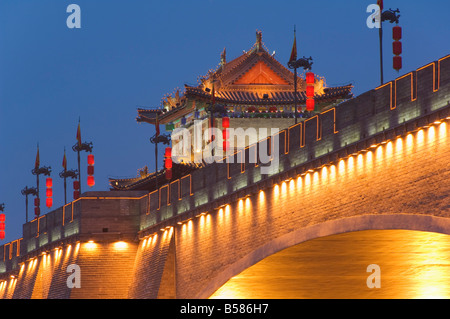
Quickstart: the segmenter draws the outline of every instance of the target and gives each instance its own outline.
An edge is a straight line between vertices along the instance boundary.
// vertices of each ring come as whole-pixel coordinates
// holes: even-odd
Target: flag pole
[[[377,3],[379,7],[380,11],[379,12],[379,33],[380,53],[380,81],[382,86],[384,83],[384,74],[383,69],[384,71],[383,62],[383,43],[382,38],[383,40],[382,18],[382,14],[384,7],[383,0],[378,0]]]
[[[66,161],[65,146],[64,148],[64,156],[63,160],[64,174],[64,196],[65,204],[67,204],[67,200],[66,187],[66,174],[65,174],[67,170],[66,167],[67,166]]]
[[[299,123],[298,122],[298,116],[297,99],[297,69],[295,66],[294,71],[294,98],[295,116],[295,124]],[[294,24],[294,36],[295,46],[296,44],[296,27]]]
[[[158,189],[158,146],[159,128],[159,115],[157,112],[156,117],[156,124],[155,128],[156,130],[155,149],[155,181],[156,189]]]
[[[383,64],[383,45],[382,40],[383,36],[382,25],[381,16],[381,12],[380,13],[380,25],[379,32],[380,50],[380,67],[381,85],[385,84],[384,83]],[[380,10],[381,11],[381,8]]]

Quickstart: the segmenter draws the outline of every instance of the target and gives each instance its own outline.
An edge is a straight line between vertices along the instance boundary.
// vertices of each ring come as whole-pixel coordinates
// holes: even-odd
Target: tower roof
[[[138,109],[138,121],[155,124],[156,114],[160,114],[160,124],[166,124],[193,111],[195,106],[195,100],[210,101],[214,90],[215,101],[224,105],[273,105],[278,106],[294,104],[294,75],[292,71],[276,60],[274,54],[269,54],[262,41],[262,32],[257,30],[255,43],[248,51],[244,51],[241,55],[227,62],[226,49],[221,53],[220,62],[216,69],[209,71],[206,75],[201,77],[197,86],[185,85],[185,93],[180,95],[179,91],[163,99],[164,109]],[[351,97],[352,84],[336,87],[326,87],[325,78],[315,75],[315,100],[319,103],[331,103]],[[306,83],[303,76],[299,75],[297,79],[297,101],[299,105],[306,104]]]

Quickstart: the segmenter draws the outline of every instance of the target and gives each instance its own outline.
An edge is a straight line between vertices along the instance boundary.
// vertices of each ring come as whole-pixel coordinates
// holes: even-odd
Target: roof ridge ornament
[[[226,46],[221,54],[221,59],[220,66],[224,66],[226,63]]]
[[[256,52],[260,52],[260,51],[262,47],[262,31],[257,30],[256,33]]]

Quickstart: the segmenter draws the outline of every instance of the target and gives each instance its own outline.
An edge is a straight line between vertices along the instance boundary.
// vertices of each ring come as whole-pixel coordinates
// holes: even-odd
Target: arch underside
[[[216,275],[203,290],[199,292],[196,298],[208,298],[221,287],[230,279],[256,264],[264,259],[285,249],[311,240],[328,236],[360,231],[373,230],[403,230],[429,232],[450,235],[450,218],[427,215],[411,214],[374,214],[372,215],[364,215],[333,220],[296,230],[278,238],[273,239],[239,260],[238,260]]]

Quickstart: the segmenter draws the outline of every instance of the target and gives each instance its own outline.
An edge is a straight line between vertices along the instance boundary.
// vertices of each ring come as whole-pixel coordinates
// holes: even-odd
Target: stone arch
[[[408,214],[371,214],[351,217],[334,220],[310,226],[293,231],[285,235],[268,242],[226,268],[215,276],[204,289],[197,294],[196,298],[201,299],[210,297],[213,293],[225,284],[228,280],[267,257],[289,247],[317,238],[344,233],[368,230],[388,230],[399,229],[406,230],[432,232],[450,235],[450,219],[446,218],[428,215]]]

